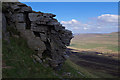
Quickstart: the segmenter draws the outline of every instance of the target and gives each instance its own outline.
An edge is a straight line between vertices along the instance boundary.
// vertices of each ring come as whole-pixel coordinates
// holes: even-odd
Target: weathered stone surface
[[[26,23],[16,23],[16,26],[17,30],[22,31],[20,30],[25,30],[26,28]]]
[[[28,40],[28,44],[31,49],[43,51],[46,50],[46,46],[45,46],[44,42],[41,41],[39,37],[34,37],[36,38],[30,39]]]
[[[20,9],[20,7],[16,5],[14,5],[10,7],[14,10],[16,10]]]
[[[55,17],[56,15],[49,13],[44,13],[43,16],[46,17]]]
[[[47,36],[45,35],[47,34],[41,33],[40,32],[40,37],[42,41],[46,41]]]
[[[36,24],[41,24],[45,25],[46,23],[47,22],[40,21],[36,21]]]
[[[62,41],[65,45],[69,46],[71,38],[72,39],[73,38],[72,33],[71,31],[67,30],[62,30],[61,32],[62,36],[61,34],[60,37]]]
[[[51,33],[54,34],[57,32],[53,30],[52,31],[51,29]]]
[[[48,22],[52,19],[50,18],[46,18],[43,16],[44,17],[40,17],[39,20],[41,22]]]
[[[66,30],[64,26],[62,26],[59,21],[53,18],[53,17],[57,16],[56,15],[49,13],[45,13],[32,11],[31,7],[28,7],[27,5],[20,3],[14,3],[12,7],[12,8],[7,9],[6,18],[7,16],[8,22],[11,26],[12,25],[14,24],[16,29],[20,32],[20,36],[24,38],[27,42],[28,46],[36,52],[33,56],[36,61],[40,63],[47,61],[50,66],[55,69],[59,69],[62,65],[66,59],[67,58],[67,54],[66,47],[67,46],[70,44],[70,40],[71,40],[73,36],[72,37],[72,32],[68,30]],[[11,6],[11,4],[7,3],[5,4],[9,4],[6,6]],[[14,6],[16,7],[13,7]]]
[[[16,5],[24,7],[28,6],[27,5],[19,2],[16,2]]]
[[[20,13],[16,14],[13,15],[13,20],[16,22],[25,22],[25,19],[24,14]]]
[[[42,56],[43,51],[38,50],[38,54],[37,54],[40,59],[44,58]]]
[[[43,14],[37,13],[29,13],[29,17],[30,21],[36,21],[42,18],[43,18],[42,15]],[[39,16],[41,17],[38,17]]]
[[[21,12],[32,12],[32,8],[30,7],[22,7],[20,11]]]
[[[21,30],[23,31],[19,31],[21,32],[21,36],[27,40],[35,38],[35,37],[34,33],[30,30]]]
[[[7,29],[6,28],[6,18],[4,14],[2,12],[2,29],[4,37]]]
[[[56,26],[60,26],[62,25],[58,22],[54,21],[51,21],[47,23],[47,25]]]
[[[44,25],[40,26],[39,26],[35,24],[31,24],[31,29],[32,31],[41,32],[45,33],[47,30],[47,26],[42,26]]]
[[[62,27],[60,26],[54,26],[55,30],[57,31],[62,30]]]

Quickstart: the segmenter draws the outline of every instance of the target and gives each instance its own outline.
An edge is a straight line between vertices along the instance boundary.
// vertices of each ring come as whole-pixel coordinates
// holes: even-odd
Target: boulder
[[[26,23],[16,23],[16,27],[18,31],[25,30],[26,28]]]
[[[35,38],[35,37],[34,33],[30,30],[21,30],[20,33],[21,31],[21,35],[24,39],[29,40]]]
[[[30,39],[28,40],[28,44],[30,48],[35,50],[39,50],[43,52],[45,49],[46,51],[46,47],[44,43],[44,41],[43,43],[39,37],[34,37],[36,38]]]

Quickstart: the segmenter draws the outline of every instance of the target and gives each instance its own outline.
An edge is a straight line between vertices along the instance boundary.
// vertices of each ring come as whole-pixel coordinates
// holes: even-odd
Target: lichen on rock
[[[11,2],[7,3],[2,3],[6,5],[7,11],[3,12],[5,15],[7,22],[8,25],[12,25],[16,30],[20,32],[20,36],[24,38],[27,42],[29,47],[37,52],[37,54],[33,54],[34,59],[41,63],[42,62],[47,61],[49,65],[55,69],[62,65],[66,59],[66,45],[67,47],[70,43],[70,39],[71,40],[73,36],[71,31],[64,29],[66,28],[59,23],[61,22],[59,22],[54,18],[56,15],[49,13],[45,13],[32,11],[32,8],[22,3],[18,2]]]

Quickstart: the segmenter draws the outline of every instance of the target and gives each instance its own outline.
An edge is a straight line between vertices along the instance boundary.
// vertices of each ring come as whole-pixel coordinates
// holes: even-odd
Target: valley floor
[[[119,76],[120,75],[118,71],[118,69],[120,66],[120,64],[118,64],[120,61],[120,60],[115,59],[107,56],[99,55],[97,54],[101,54],[103,53],[95,52],[88,52],[84,51],[80,52],[78,50],[72,49],[69,48],[69,49],[71,52],[72,53],[67,55],[69,55],[69,58],[70,60],[81,68],[83,68],[82,72],[83,70],[84,71],[84,69],[88,71],[89,72],[85,75],[93,75],[92,76],[92,78],[114,78]],[[88,76],[90,77],[91,77],[91,76]],[[84,73],[86,72],[83,72]]]

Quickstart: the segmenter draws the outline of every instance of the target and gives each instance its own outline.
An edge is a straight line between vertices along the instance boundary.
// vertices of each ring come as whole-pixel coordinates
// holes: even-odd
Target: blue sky
[[[47,13],[51,13],[56,14],[56,17],[61,24],[62,24],[68,29],[73,31],[73,33],[108,33],[117,31],[117,24],[118,8],[118,3],[116,2],[22,2],[26,4],[27,4],[27,5],[32,7],[34,11],[39,11]]]

